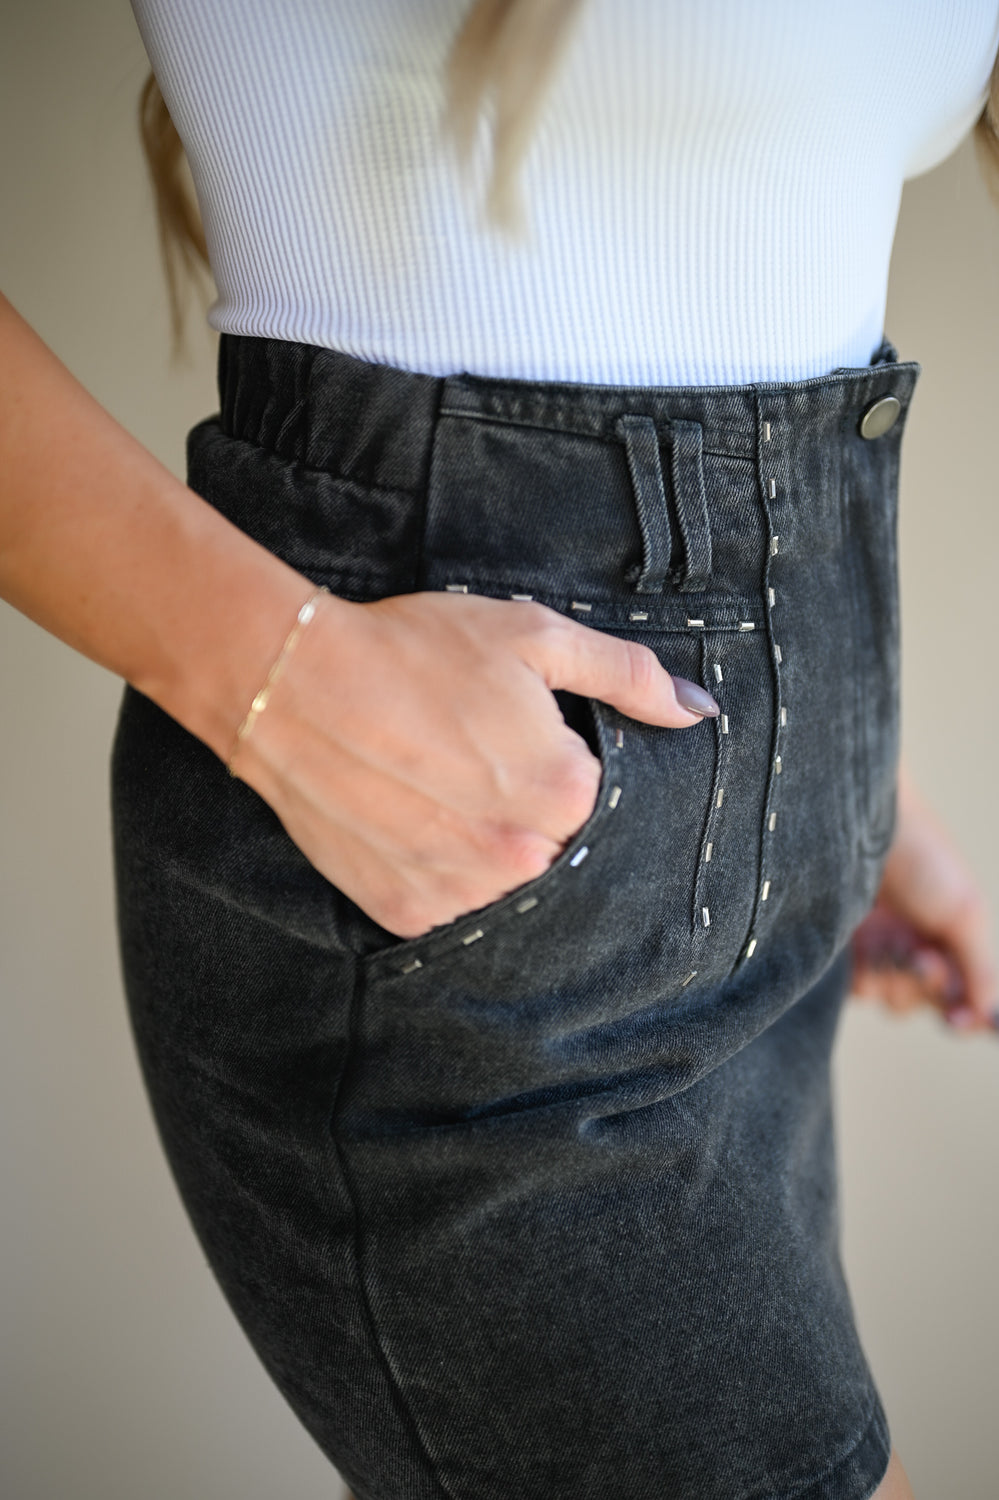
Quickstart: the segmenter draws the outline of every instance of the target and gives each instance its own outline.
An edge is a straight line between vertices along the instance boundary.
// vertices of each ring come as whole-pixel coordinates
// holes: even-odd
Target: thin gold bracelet
[[[266,707],[272,691],[300,637],[316,613],[321,596],[329,594],[329,589],[320,586],[304,603],[299,610],[295,622],[286,638],[278,655],[271,667],[262,686],[253,699],[246,715],[239,726],[227,764],[230,775],[236,777],[233,764],[237,751]]]

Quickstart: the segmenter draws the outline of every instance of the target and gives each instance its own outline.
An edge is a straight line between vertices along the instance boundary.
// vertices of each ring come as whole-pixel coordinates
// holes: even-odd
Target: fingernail
[[[989,1024],[994,1030],[999,1031],[999,1009],[995,1009],[990,1013],[989,1020]]]
[[[720,707],[712,695],[695,683],[680,677],[672,677],[676,700],[682,707],[701,716],[716,717],[720,712]]]
[[[975,1013],[972,1009],[962,1006],[957,1006],[948,1010],[945,1018],[948,1024],[959,1029],[966,1029],[974,1024],[975,1018]]]

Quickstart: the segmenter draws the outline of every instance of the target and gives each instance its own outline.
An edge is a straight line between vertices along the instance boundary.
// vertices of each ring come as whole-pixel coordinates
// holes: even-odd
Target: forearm
[[[225,758],[235,730],[309,589],[303,578],[243,534],[173,476],[85,391],[4,299],[0,302],[0,595],[64,641],[135,685]]]

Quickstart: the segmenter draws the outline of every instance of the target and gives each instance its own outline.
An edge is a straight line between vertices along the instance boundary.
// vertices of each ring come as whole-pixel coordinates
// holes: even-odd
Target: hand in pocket
[[[278,681],[265,711],[234,757],[233,769],[269,803],[310,861],[385,929],[409,939],[489,903],[544,872],[593,810],[600,780],[600,763],[561,715],[555,690],[606,701],[628,716],[660,727],[687,728],[718,709],[711,696],[695,684],[671,678],[649,648],[584,627],[540,605],[426,592],[357,605],[327,596]]]

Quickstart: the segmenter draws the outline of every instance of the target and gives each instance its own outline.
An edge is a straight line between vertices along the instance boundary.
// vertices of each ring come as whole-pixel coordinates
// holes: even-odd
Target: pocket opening
[[[494,924],[504,923],[536,911],[555,882],[566,878],[592,856],[592,841],[605,817],[617,807],[622,776],[616,769],[612,778],[610,771],[611,760],[623,754],[624,737],[613,710],[595,700],[560,692],[555,695],[568,725],[583,737],[601,763],[601,779],[593,811],[544,872],[482,907],[464,914],[414,939],[394,938],[356,908],[370,934],[379,934],[391,940],[377,947],[369,943],[360,957],[363,961],[381,967],[389,963],[403,973],[413,973],[439,953],[475,946]]]

